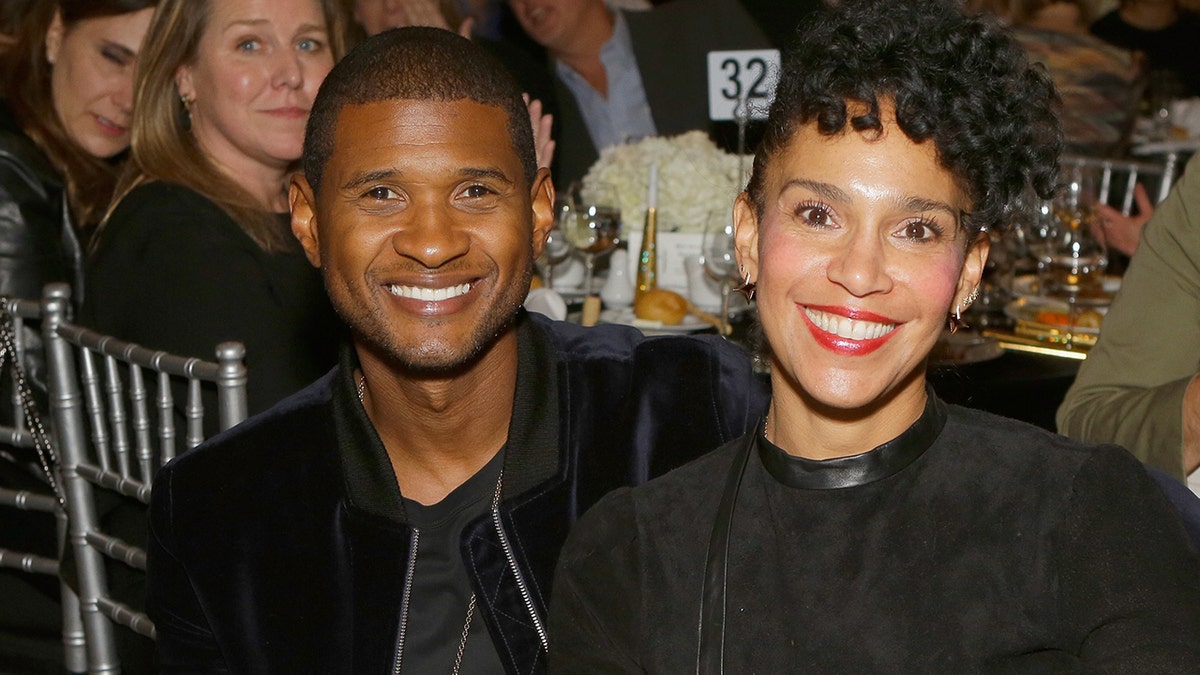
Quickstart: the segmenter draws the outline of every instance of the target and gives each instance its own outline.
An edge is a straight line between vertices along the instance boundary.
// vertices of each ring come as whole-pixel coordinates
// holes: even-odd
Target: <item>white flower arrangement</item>
[[[692,131],[675,137],[649,137],[637,142],[605,148],[582,180],[581,190],[584,200],[591,199],[598,184],[615,190],[626,233],[641,226],[645,218],[649,169],[652,164],[658,164],[658,226],[660,232],[703,232],[708,221],[714,217],[729,221],[734,200],[745,184],[739,173],[739,158],[721,150],[701,131]],[[743,168],[748,172],[753,159],[747,156]]]

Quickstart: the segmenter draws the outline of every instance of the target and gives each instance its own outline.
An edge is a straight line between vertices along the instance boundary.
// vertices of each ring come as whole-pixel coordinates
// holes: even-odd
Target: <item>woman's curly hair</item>
[[[845,0],[838,6],[820,13],[801,28],[791,52],[787,55],[747,190],[760,218],[766,203],[763,184],[765,166],[790,140],[799,128],[814,121],[822,134],[834,136],[849,126],[859,132],[881,131],[880,99],[893,101],[898,125],[914,143],[933,139],[941,165],[956,177],[974,206],[962,220],[972,240],[983,229],[1003,228],[1010,220],[1010,211],[1018,196],[1029,187],[1045,199],[1054,192],[1062,135],[1057,116],[1058,96],[1042,68],[1030,66],[1022,49],[994,19],[966,15],[947,0]],[[848,101],[865,107],[866,113],[848,117]]]

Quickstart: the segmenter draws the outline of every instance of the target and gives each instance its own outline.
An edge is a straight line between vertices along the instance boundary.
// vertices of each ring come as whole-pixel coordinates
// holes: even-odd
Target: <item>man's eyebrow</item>
[[[848,202],[852,201],[850,195],[833,184],[802,178],[794,178],[784,183],[783,190],[786,190],[792,187],[800,187],[805,188],[815,193],[820,197],[828,201]]]
[[[459,174],[466,177],[475,178],[490,178],[504,182],[511,185],[513,181],[504,171],[497,167],[465,167],[459,170]]]
[[[354,176],[341,186],[343,190],[354,190],[365,187],[372,184],[388,180],[403,175],[400,170],[393,168],[388,168],[371,171]]]

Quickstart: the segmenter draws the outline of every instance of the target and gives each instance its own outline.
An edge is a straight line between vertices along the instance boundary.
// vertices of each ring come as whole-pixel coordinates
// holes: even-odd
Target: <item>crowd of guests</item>
[[[936,337],[975,300],[993,231],[1004,231],[1021,192],[1051,196],[1060,149],[1106,154],[1122,149],[1144,82],[1199,94],[1200,19],[1175,0],[1127,0],[1099,18],[1082,2],[969,2],[998,16],[980,19],[949,0],[842,1],[704,0],[610,4],[597,0],[58,0],[12,2],[0,19],[0,295],[36,298],[47,281],[70,281],[78,323],[150,347],[207,359],[223,340],[245,343],[251,423],[161,472],[152,506],[150,608],[159,627],[158,666],[170,671],[339,672],[505,672],[675,671],[725,664],[891,671],[1069,667],[1186,672],[1200,660],[1200,566],[1168,501],[1124,449],[1080,443],[939,402],[923,373]],[[779,92],[759,142],[751,182],[734,209],[740,272],[757,301],[770,377],[769,395],[743,351],[715,337],[648,340],[621,326],[583,329],[523,313],[531,266],[553,221],[554,190],[580,178],[607,145],[701,128],[726,145],[737,135],[707,119],[707,51],[772,47],[787,51]],[[1119,392],[1078,398],[1063,428],[1091,441],[1127,444],[1145,461],[1180,477],[1200,464],[1196,349],[1165,363],[1160,352],[1144,351],[1134,384],[1112,363],[1137,364],[1110,339],[1080,374]],[[1197,178],[1188,173],[1148,230],[1129,282],[1155,297],[1196,294],[1183,249]],[[0,610],[0,627],[27,626],[32,601]],[[154,667],[149,643],[123,647],[132,670]],[[629,489],[721,446],[717,452],[646,487]],[[1180,341],[1195,344],[1195,322],[1178,322]],[[28,480],[4,470],[0,484],[27,488]]]

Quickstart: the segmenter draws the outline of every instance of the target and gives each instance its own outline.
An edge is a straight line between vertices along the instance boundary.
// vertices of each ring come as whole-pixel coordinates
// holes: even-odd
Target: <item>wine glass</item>
[[[1096,197],[1094,177],[1087,168],[1079,165],[1070,165],[1063,170],[1065,182],[1052,203],[1056,227],[1047,240],[1038,258],[1039,277],[1047,295],[1065,300],[1068,304],[1068,333],[1074,333],[1081,305],[1088,306],[1104,303],[1103,278],[1108,263],[1107,248],[1100,228],[1092,227]]]
[[[556,215],[554,223],[547,236],[539,261],[542,273],[543,286],[547,288],[553,288],[553,272],[554,266],[564,261],[571,254],[572,246],[565,235],[565,221],[570,215],[570,206],[568,201],[564,200],[556,203]]]
[[[734,227],[724,213],[718,216],[710,216],[704,237],[702,249],[705,269],[709,275],[721,283],[722,308],[721,313],[721,331],[724,336],[729,332],[730,298],[733,289],[741,280],[735,254]]]
[[[594,185],[585,190],[572,190],[573,197],[569,209],[569,215],[564,217],[566,239],[585,257],[585,275],[584,290],[589,296],[594,294],[594,271],[596,258],[613,250],[620,241],[621,227],[620,212],[614,189],[604,185]]]

